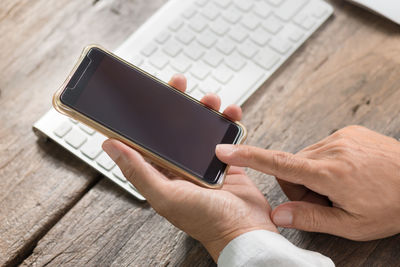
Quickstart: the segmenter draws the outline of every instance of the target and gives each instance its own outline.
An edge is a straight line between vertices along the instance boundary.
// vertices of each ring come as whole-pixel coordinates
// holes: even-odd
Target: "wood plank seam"
[[[6,267],[11,266],[15,266],[19,265],[26,259],[30,256],[40,240],[52,229],[54,225],[55,225],[83,198],[88,191],[89,191],[105,177],[99,176],[98,178],[94,179],[92,183],[89,184],[87,188],[80,193],[69,205],[55,214],[54,218],[50,219],[47,223],[43,225],[43,227],[36,232],[36,236],[30,240],[21,247],[14,257],[10,258],[4,265]]]

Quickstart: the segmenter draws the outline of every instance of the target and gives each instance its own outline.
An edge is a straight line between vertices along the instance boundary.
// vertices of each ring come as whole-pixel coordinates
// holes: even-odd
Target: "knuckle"
[[[300,226],[303,230],[310,231],[318,231],[321,227],[322,223],[321,220],[321,216],[319,216],[319,213],[315,210],[317,209],[298,209],[298,212],[302,214],[297,218],[302,221],[295,221],[295,224]]]
[[[338,144],[338,148],[339,147],[344,150],[347,151],[349,147],[350,148],[351,147],[353,143],[350,139],[346,138],[339,140]]]
[[[345,137],[346,128],[343,128],[333,133],[331,136],[333,139],[341,139]]]
[[[358,125],[350,125],[345,128],[347,131],[357,131],[363,129],[365,129],[365,127]]]
[[[333,133],[334,134],[330,135],[336,139],[340,139],[348,137],[350,133],[351,134],[354,133],[354,132],[366,129],[365,127],[357,125],[349,125]]]
[[[238,150],[240,158],[245,159],[248,161],[252,161],[254,158],[254,154],[251,148],[247,146],[246,146],[242,147],[242,148]]]
[[[309,214],[309,222],[311,229],[318,230],[321,228],[321,224],[322,224],[321,220],[321,216],[319,216],[319,213],[317,213],[316,209],[310,209]]]
[[[345,153],[349,152],[349,151],[353,145],[353,141],[349,139],[345,138],[341,138],[341,139],[336,140],[331,143],[327,146],[328,150],[329,151],[339,154]]]
[[[293,157],[286,153],[282,152],[275,152],[272,158],[272,166],[274,170],[282,170],[282,169],[286,170],[290,170],[294,165],[294,157]]]
[[[316,177],[323,178],[323,179],[327,179],[332,177],[335,175],[332,175],[335,169],[329,165],[325,165],[320,168],[317,168],[316,173]]]

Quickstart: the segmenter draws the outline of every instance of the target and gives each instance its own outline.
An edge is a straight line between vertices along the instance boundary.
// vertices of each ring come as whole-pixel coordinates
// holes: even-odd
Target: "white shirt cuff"
[[[302,249],[294,245],[281,235],[276,233],[265,230],[258,230],[254,231],[248,232],[237,237],[226,246],[221,253],[218,260],[218,266],[223,267],[250,266],[325,266],[335,266],[331,259],[319,253]]]

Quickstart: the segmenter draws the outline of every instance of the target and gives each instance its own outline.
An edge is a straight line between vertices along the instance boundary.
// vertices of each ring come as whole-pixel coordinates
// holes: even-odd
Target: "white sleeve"
[[[256,230],[240,235],[230,242],[222,251],[218,259],[218,267],[258,266],[322,266],[335,266],[331,259],[319,253],[299,248],[294,245],[281,235],[276,233],[264,230]]]

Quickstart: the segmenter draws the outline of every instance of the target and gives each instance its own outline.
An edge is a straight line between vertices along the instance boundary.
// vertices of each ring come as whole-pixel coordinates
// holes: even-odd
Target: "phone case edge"
[[[75,72],[88,52],[93,48],[97,48],[114,57],[124,62],[130,66],[140,71],[151,78],[154,79],[170,87],[171,86],[121,58],[115,55],[109,51],[98,45],[90,45],[85,47],[80,56],[77,62],[64,82],[58,90],[54,93],[52,100],[52,104],[55,109],[62,114],[79,121],[110,138],[116,139],[135,149],[146,158],[147,158],[156,164],[169,170],[174,173],[183,177],[197,184],[207,188],[218,189],[222,187],[228,171],[230,167],[228,164],[223,175],[216,184],[210,184],[191,174],[179,167],[144,148],[124,137],[114,132],[84,115],[68,107],[62,103],[60,98],[62,93]],[[243,144],[243,143],[247,137],[247,130],[244,125],[239,122],[233,122],[239,126],[241,130],[241,134],[236,144]],[[221,116],[226,117],[225,115],[206,106],[196,99],[188,95],[177,90],[190,100],[195,101],[200,104]]]

